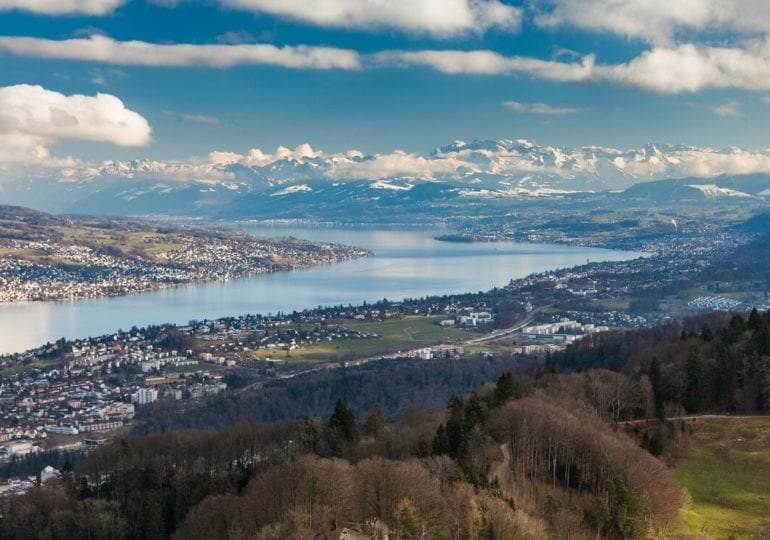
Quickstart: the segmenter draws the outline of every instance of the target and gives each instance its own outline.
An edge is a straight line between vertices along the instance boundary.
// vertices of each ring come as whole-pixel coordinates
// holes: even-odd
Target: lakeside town
[[[627,261],[602,262],[536,274],[512,281],[507,286],[482,293],[379,302],[357,306],[332,306],[274,315],[246,315],[174,325],[153,326],[82,340],[61,340],[32,350],[0,357],[0,459],[6,460],[51,448],[93,445],[106,436],[130,428],[139,409],[162,400],[196,403],[217,395],[316,370],[360,365],[365,362],[391,358],[435,359],[454,358],[470,361],[480,354],[504,354],[536,356],[557,352],[593,333],[658,325],[673,317],[722,309],[740,310],[769,308],[767,300],[750,291],[739,292],[738,281],[720,286],[709,282],[709,268],[727,247],[741,243],[736,235],[724,232],[687,237],[678,237],[656,244],[657,253]],[[227,250],[202,253],[202,259]],[[722,291],[697,295],[699,289]],[[190,254],[197,248],[191,245],[184,252]],[[387,330],[400,337],[395,341]]]
[[[13,207],[1,207],[0,212],[0,303],[28,301],[72,300],[146,292],[188,283],[231,279],[251,275],[305,268],[368,256],[370,252],[365,249],[332,243],[315,242],[293,238],[260,238],[241,233],[162,227],[147,223],[110,221],[93,218],[62,218]]]

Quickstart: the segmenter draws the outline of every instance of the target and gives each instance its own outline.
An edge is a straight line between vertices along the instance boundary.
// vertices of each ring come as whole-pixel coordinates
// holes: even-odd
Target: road
[[[664,418],[668,421],[681,420],[686,420],[693,421],[699,419],[737,419],[760,418],[770,418],[770,415],[738,415],[716,414],[699,414],[695,415],[686,415]],[[648,419],[641,419],[621,421],[616,424],[620,425],[633,425],[659,421],[657,418],[652,418]]]
[[[302,371],[280,375],[275,379],[288,379],[314,372],[320,371],[326,369],[335,369],[358,366],[374,361],[379,361],[401,357],[401,353],[391,353],[351,360],[343,362],[337,361],[333,361],[316,366]],[[537,308],[530,312],[524,320],[511,327],[503,329],[496,330],[482,336],[463,341],[463,345],[474,345],[489,342],[514,333],[531,323],[535,314],[551,306],[551,303]],[[240,389],[241,393],[259,386],[265,381],[258,381]]]
[[[469,339],[464,342],[465,345],[473,345],[488,342],[517,332],[530,324],[533,320],[535,314],[551,306],[551,303],[537,308],[530,312],[524,320],[512,327],[507,328],[494,331],[477,338]]]

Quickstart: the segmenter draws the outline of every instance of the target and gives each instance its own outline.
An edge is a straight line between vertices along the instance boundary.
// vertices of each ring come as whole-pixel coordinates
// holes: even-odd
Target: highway
[[[518,332],[518,331],[527,326],[532,322],[535,314],[551,306],[551,303],[537,308],[530,312],[524,320],[512,327],[504,329],[497,330],[479,337],[470,339],[464,341],[464,345],[474,345],[484,343],[495,340],[501,337]]]

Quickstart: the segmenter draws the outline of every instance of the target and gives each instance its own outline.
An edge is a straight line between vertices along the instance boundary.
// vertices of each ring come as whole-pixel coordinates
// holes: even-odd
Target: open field
[[[63,362],[61,358],[55,358],[57,359],[39,360],[26,364],[20,364],[15,366],[0,370],[0,377],[7,377],[19,373],[32,370],[33,369],[49,369],[62,366]]]
[[[305,362],[318,362],[343,361],[409,350],[441,343],[443,341],[454,341],[468,337],[469,333],[453,328],[443,328],[434,323],[444,317],[413,316],[401,319],[376,322],[345,321],[344,326],[357,331],[374,333],[380,336],[379,338],[343,340],[319,344],[292,351],[276,351],[271,357],[277,360]],[[265,356],[264,351],[260,349],[259,356]]]
[[[693,501],[685,508],[686,525],[691,533],[704,533],[716,539],[751,539],[770,538],[770,417],[734,418],[700,419],[695,423],[690,454],[675,467],[675,474],[680,484],[689,491]]]

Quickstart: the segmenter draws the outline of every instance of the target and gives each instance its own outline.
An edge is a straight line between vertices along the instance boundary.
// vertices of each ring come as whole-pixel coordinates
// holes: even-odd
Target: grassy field
[[[696,422],[689,455],[676,466],[675,473],[679,482],[691,495],[692,501],[685,509],[686,524],[691,533],[704,533],[715,539],[751,539],[770,538],[770,418],[727,418],[723,419],[703,419]]]
[[[53,217],[43,224],[24,225],[11,221],[0,221],[0,232],[9,237],[23,237],[30,232],[63,245],[86,245],[118,249],[127,254],[139,255],[150,260],[157,260],[159,256],[179,248],[183,233],[178,231],[160,232],[151,225],[139,225],[135,223],[113,224],[109,227],[102,227],[100,223],[84,217],[81,224],[68,223],[58,218]],[[41,250],[1,247],[0,255],[10,255],[34,262],[50,264],[60,262],[69,264],[73,261],[61,260],[54,260]]]
[[[452,328],[443,328],[434,323],[443,317],[414,316],[402,319],[377,322],[345,321],[343,325],[356,331],[375,333],[381,337],[377,338],[342,340],[318,344],[292,351],[277,351],[271,355],[261,349],[258,356],[270,356],[276,360],[316,362],[343,361],[409,350],[432,345],[445,341],[453,341],[467,337],[468,333]]]
[[[31,370],[36,368],[41,369],[49,369],[62,366],[64,362],[60,359],[48,359],[46,360],[39,360],[30,363],[18,365],[1,370],[0,371],[0,377],[4,377]]]

